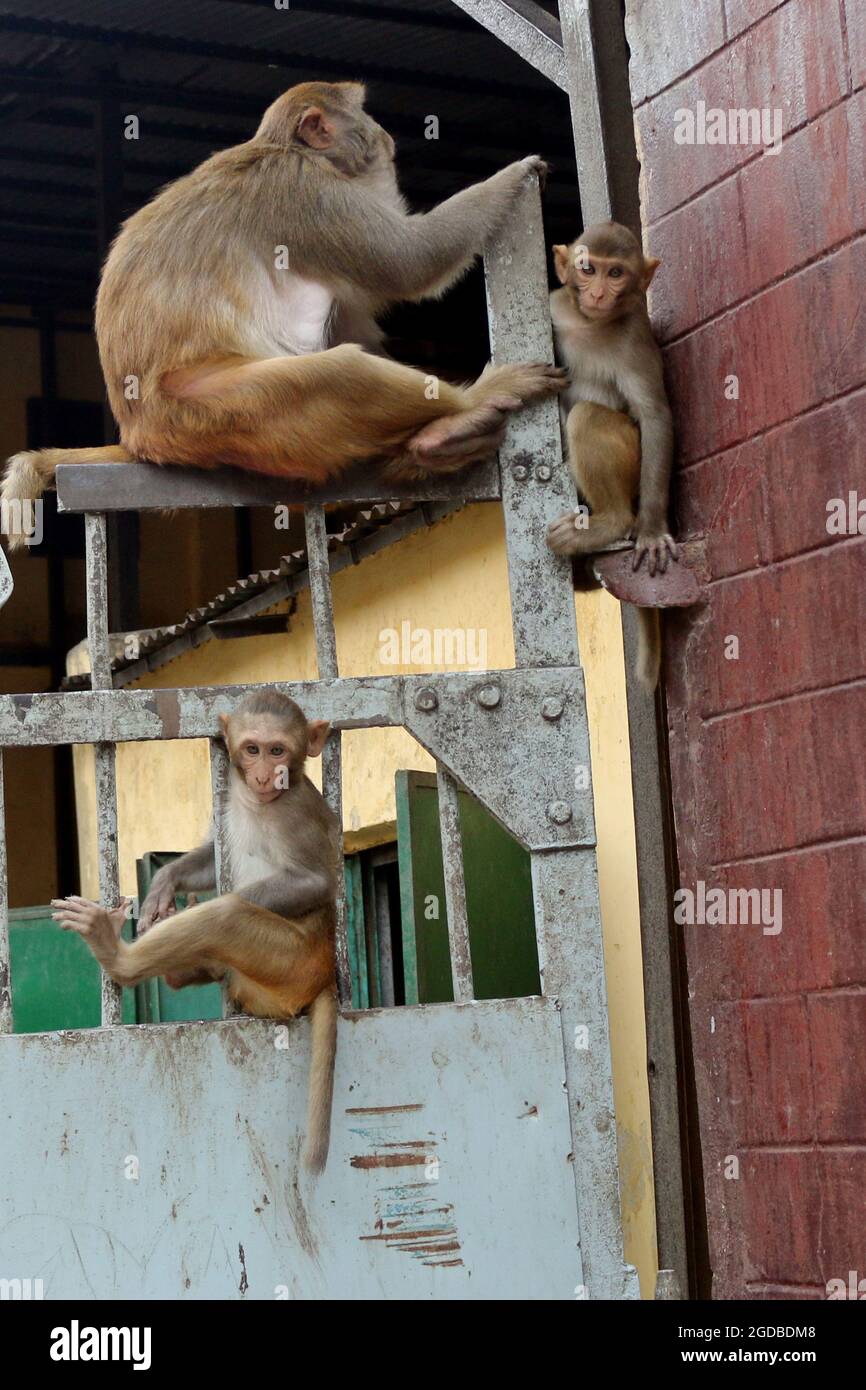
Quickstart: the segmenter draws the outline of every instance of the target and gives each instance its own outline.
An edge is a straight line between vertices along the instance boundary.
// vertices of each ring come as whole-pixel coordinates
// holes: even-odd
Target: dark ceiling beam
[[[225,127],[227,144],[239,143],[251,136],[269,99],[241,97],[222,91],[200,88],[192,89],[145,82],[124,82],[115,90],[105,87],[108,94],[117,96],[126,111],[140,112],[142,107],[152,106],[170,109],[196,111],[206,115],[217,114],[222,121],[235,117],[249,124],[230,131]],[[12,67],[0,65],[0,87],[14,91],[40,92],[52,98],[93,103],[94,84],[71,81],[61,72],[26,73]],[[572,147],[571,140],[552,134],[547,113],[541,112],[536,121],[521,114],[521,128],[528,137],[536,132],[543,141],[543,148],[566,154]],[[384,102],[376,102],[376,113],[393,135],[400,137],[415,135],[418,129],[418,120],[395,110],[388,110]],[[458,139],[471,146],[478,141],[477,125],[446,119],[447,128]],[[188,138],[202,140],[211,138],[207,129],[178,125],[178,130],[199,131]],[[495,140],[485,136],[486,148],[514,148],[508,141],[499,147]],[[538,93],[533,93],[533,110],[537,105]]]
[[[179,36],[148,33],[59,20],[0,14],[0,31],[48,38],[104,44],[115,50],[138,50],[221,59],[226,61],[295,71],[302,78],[309,78],[313,62],[312,56],[284,50],[188,39]],[[364,62],[363,73],[368,81],[416,87],[447,93],[466,93],[468,78],[443,79],[435,73],[403,67],[395,69]],[[547,84],[528,85],[472,76],[470,89],[475,94],[536,101],[545,100]],[[345,79],[358,80],[359,60],[346,61],[331,58],[317,67],[316,76],[323,80]]]
[[[52,229],[43,224],[31,222],[24,225],[3,225],[7,220],[4,214],[0,213],[0,243],[18,246],[25,240],[28,246],[38,246],[62,248],[87,251],[96,251],[96,238],[94,233],[70,228]]]
[[[384,3],[373,0],[366,3],[362,0],[290,0],[290,14],[301,13],[326,16],[334,15],[342,19],[375,20],[381,22],[468,34],[478,27],[458,11],[443,13]],[[274,0],[217,0],[220,4],[251,7],[274,12]]]

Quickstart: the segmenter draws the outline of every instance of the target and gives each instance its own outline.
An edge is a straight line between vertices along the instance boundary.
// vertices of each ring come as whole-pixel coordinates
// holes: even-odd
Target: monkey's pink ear
[[[228,742],[228,732],[229,716],[224,713],[220,713],[218,717],[222,732],[223,737],[226,742]]]
[[[327,149],[333,144],[336,131],[335,125],[328,120],[321,108],[311,107],[304,112],[298,126],[298,137],[311,148],[320,149]]]
[[[560,283],[564,285],[568,283],[569,257],[569,250],[568,246],[562,245],[554,245],[552,248],[554,255],[554,260],[555,270]]]
[[[331,727],[329,721],[317,720],[308,722],[308,734],[307,755],[311,757],[319,756],[322,752]]]
[[[641,284],[644,291],[648,289],[661,262],[659,258],[644,257],[644,271],[641,280]]]

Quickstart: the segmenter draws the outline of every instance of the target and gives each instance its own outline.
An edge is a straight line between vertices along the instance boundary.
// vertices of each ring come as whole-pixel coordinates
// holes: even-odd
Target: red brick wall
[[[647,245],[662,260],[652,310],[663,341],[679,440],[677,507],[681,534],[706,534],[712,580],[707,608],[673,618],[667,628],[667,691],[674,805],[682,885],[782,889],[783,925],[779,935],[765,935],[759,925],[685,927],[715,1298],[825,1298],[827,1281],[866,1267],[866,537],[827,535],[827,500],[866,489],[866,0],[626,0],[632,92],[642,157]],[[782,150],[773,155],[753,146],[676,145],[674,112],[702,101],[710,108],[782,108]],[[732,373],[739,378],[739,400],[726,400],[723,382]],[[739,659],[725,659],[725,640],[739,639]],[[725,1178],[727,1156],[738,1160],[739,1177]]]

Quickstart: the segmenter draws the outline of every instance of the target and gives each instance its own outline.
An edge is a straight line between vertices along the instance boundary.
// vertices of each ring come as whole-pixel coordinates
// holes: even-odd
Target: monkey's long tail
[[[308,1087],[308,1107],[306,1140],[304,1154],[304,1166],[314,1174],[322,1173],[326,1163],[329,1148],[337,1026],[337,1002],[334,988],[331,984],[313,1000],[310,1009],[312,1054]]]
[[[655,690],[659,680],[661,661],[661,632],[658,608],[638,608],[639,629],[638,634],[638,649],[636,663],[636,675],[641,684],[651,693]]]
[[[32,518],[32,506],[53,483],[57,466],[66,463],[100,463],[113,462],[130,463],[136,461],[122,445],[78,449],[48,449],[18,453],[9,459],[0,491],[8,548],[12,552],[25,544],[28,534],[25,523]],[[32,504],[28,508],[21,504]]]

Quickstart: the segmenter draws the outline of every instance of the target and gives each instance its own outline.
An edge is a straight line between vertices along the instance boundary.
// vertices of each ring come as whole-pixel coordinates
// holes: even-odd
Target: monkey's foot
[[[567,370],[544,362],[530,363],[488,364],[475,384],[467,389],[467,394],[474,410],[475,405],[492,406],[504,413],[519,409],[553,394],[557,394],[564,390],[569,380]]]
[[[409,441],[406,454],[388,467],[386,477],[420,479],[432,472],[455,472],[474,462],[478,462],[495,454],[502,444],[505,436],[505,420],[504,413],[491,407],[481,406],[458,415],[444,417],[432,422]]]
[[[71,895],[63,900],[52,900],[53,916],[63,930],[72,930],[84,937],[96,958],[108,969],[116,957],[123,924],[131,901],[125,898],[115,909],[109,911],[97,904],[76,895]]]
[[[592,554],[609,545],[626,537],[632,524],[631,516],[619,516],[614,513],[606,513],[590,517],[586,506],[579,506],[563,514],[550,525],[546,538],[548,547],[555,553],[562,556],[587,555]]]
[[[567,385],[567,375],[564,370],[545,363],[489,365],[474,385],[467,390],[467,398],[473,402],[468,409],[433,420],[408,440],[409,459],[422,468],[441,470],[443,461],[447,466],[458,467],[488,457],[498,449],[503,441],[507,414],[561,390]]]

